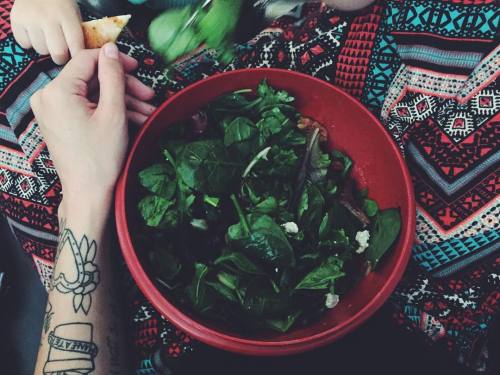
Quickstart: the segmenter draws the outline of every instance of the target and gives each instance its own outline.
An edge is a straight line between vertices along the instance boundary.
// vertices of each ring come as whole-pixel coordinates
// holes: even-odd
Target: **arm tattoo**
[[[54,312],[52,310],[52,306],[50,302],[47,302],[46,312],[45,314],[43,328],[44,326],[44,332],[46,333],[49,331],[52,318],[52,317],[54,314]]]
[[[61,234],[58,249],[57,260],[62,259],[71,260],[72,269],[64,269],[64,272],[57,270],[57,263],[52,282],[52,289],[56,288],[60,292],[65,294],[69,293],[73,294],[73,306],[75,313],[82,311],[87,315],[90,309],[92,302],[91,292],[95,290],[100,281],[98,267],[94,262],[97,250],[97,245],[95,241],[90,241],[85,234],[80,241],[76,239],[71,229],[64,228]]]
[[[60,375],[89,374],[95,369],[94,360],[98,353],[98,347],[93,341],[93,328],[92,324],[86,323],[70,323],[56,326],[54,330],[50,332],[48,338],[49,350],[48,357],[43,370],[43,375]]]

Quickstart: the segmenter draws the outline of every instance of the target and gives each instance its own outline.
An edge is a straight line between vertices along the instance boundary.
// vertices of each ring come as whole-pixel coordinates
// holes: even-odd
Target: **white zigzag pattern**
[[[500,230],[500,206],[498,200],[492,200],[490,203],[474,213],[468,220],[448,231],[440,230],[439,225],[436,225],[432,219],[422,207],[417,207],[416,234],[417,238],[417,242],[424,243],[437,243],[449,240],[455,238],[465,238],[475,236],[487,230]]]

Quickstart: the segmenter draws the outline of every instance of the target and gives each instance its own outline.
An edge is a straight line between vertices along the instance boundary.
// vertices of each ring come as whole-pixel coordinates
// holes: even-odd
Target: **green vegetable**
[[[208,272],[208,268],[205,264],[199,263],[194,264],[195,270],[195,274],[191,284],[186,287],[186,295],[190,300],[194,308],[201,312],[208,310],[210,308],[210,304],[207,298],[207,287],[205,283],[205,279]]]
[[[183,27],[189,19],[193,10],[192,6],[187,6],[183,8],[168,10],[153,20],[148,31],[150,44],[153,49],[164,57],[167,62],[171,62],[183,55],[198,47],[201,41],[196,35],[192,29],[187,29],[182,31]]]
[[[225,129],[224,142],[224,146],[229,146],[233,144],[242,142],[250,139],[257,134],[257,130],[255,126],[249,118],[243,117],[237,117],[230,123],[229,123]]]
[[[375,267],[383,256],[390,248],[397,238],[399,234],[401,226],[401,217],[398,209],[386,209],[388,210],[381,211],[375,218],[371,232],[371,236],[369,242],[369,246],[366,252],[366,257],[371,266]]]
[[[231,199],[236,207],[240,222],[229,227],[227,235],[229,246],[237,251],[241,251],[247,255],[258,259],[269,264],[271,266],[293,266],[295,263],[295,258],[293,250],[281,227],[270,217],[266,215],[244,215],[235,196],[232,194]]]
[[[232,57],[232,37],[238,21],[243,0],[213,0],[208,10],[200,6],[188,6],[178,9],[169,9],[154,19],[148,30],[149,42],[154,51],[162,55],[167,63],[171,63],[180,57],[190,53],[202,45],[219,50],[222,61],[229,62]]]
[[[302,311],[300,311],[300,310],[288,315],[284,318],[270,318],[265,320],[266,325],[270,327],[272,329],[279,332],[284,333],[288,331],[293,325],[301,315]]]
[[[158,227],[162,222],[166,214],[168,209],[173,206],[173,202],[159,196],[147,196],[140,201],[139,206],[139,210],[146,224],[151,227]]]
[[[378,206],[376,202],[370,199],[366,198],[365,200],[364,198],[363,206],[365,213],[366,211],[367,216],[372,217],[376,215],[378,211]]]
[[[311,228],[312,232],[317,233],[317,230],[324,216],[325,206],[325,200],[319,188],[315,185],[308,183],[302,193],[298,210],[298,217],[301,227]]]
[[[238,252],[234,252],[229,254],[221,256],[214,261],[214,264],[217,265],[230,264],[234,266],[240,271],[245,273],[259,275],[264,273],[258,266],[247,257],[243,254]]]
[[[208,125],[196,132],[188,121],[168,126],[161,144],[164,155],[138,174],[141,195],[137,210],[143,220],[137,238],[140,245],[149,255],[156,281],[168,288],[173,298],[184,307],[207,318],[217,320],[241,332],[269,329],[284,332],[318,318],[325,309],[325,294],[329,292],[343,296],[364,273],[359,264],[366,263],[369,271],[374,268],[396,240],[401,226],[398,209],[379,210],[375,200],[368,198],[368,191],[359,191],[350,175],[353,163],[348,156],[340,152],[326,150],[318,129],[303,131],[297,125],[300,116],[294,106],[294,98],[287,92],[274,89],[263,81],[255,91],[244,89],[220,97],[198,112],[206,114]],[[356,234],[364,229],[370,231],[369,248],[362,254],[357,254]]]
[[[197,141],[186,145],[179,156],[177,171],[180,177],[187,186],[193,189],[209,194],[215,194],[224,193],[228,188],[228,181],[232,180],[240,164],[231,162],[222,142],[218,140],[205,140],[203,141]]]
[[[176,257],[167,250],[163,250],[150,253],[150,257],[151,263],[154,267],[157,273],[161,278],[169,281],[174,279],[178,275],[182,268],[182,265],[177,257]]]
[[[317,290],[328,289],[332,282],[344,276],[345,274],[342,270],[343,264],[342,260],[334,256],[329,256],[323,263],[313,270],[302,279],[297,285],[294,289],[310,289]]]
[[[292,305],[290,298],[286,293],[281,293],[276,291],[273,286],[272,283],[263,278],[255,278],[250,284],[246,292],[243,304],[243,309],[249,314],[260,317],[268,315],[272,316],[281,314],[287,311]]]
[[[141,185],[148,189],[149,191],[158,195],[168,200],[172,198],[175,193],[177,184],[175,180],[175,173],[168,164],[156,164],[138,173]]]

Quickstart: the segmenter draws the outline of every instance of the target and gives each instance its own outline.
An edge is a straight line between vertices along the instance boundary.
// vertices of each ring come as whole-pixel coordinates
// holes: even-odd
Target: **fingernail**
[[[118,59],[119,53],[118,49],[116,45],[112,43],[107,43],[109,44],[104,45],[104,52],[106,56],[112,59]]]

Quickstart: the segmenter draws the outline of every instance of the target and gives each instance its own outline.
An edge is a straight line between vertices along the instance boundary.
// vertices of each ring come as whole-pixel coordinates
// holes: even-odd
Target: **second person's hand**
[[[75,0],[15,0],[11,13],[11,24],[13,33],[16,40],[21,46],[26,49],[33,48],[37,52],[42,55],[50,54],[53,60],[57,64],[63,64],[67,62],[71,56],[75,56],[78,52],[84,48],[84,39],[81,24],[81,20],[80,11]]]

